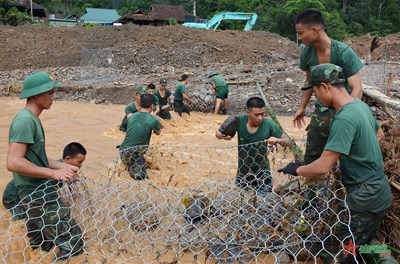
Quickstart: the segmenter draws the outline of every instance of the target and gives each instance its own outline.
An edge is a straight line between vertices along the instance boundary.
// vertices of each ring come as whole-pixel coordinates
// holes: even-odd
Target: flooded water
[[[173,113],[173,121],[161,121],[164,127],[160,136],[152,135],[148,159],[155,169],[148,172],[151,180],[157,184],[174,186],[180,188],[191,186],[207,181],[222,178],[232,177],[237,163],[235,158],[237,139],[229,141],[215,139],[215,132],[226,117],[200,113],[193,113],[189,116],[185,114],[182,118]],[[64,146],[74,140],[84,145],[88,152],[83,170],[85,173],[85,167],[94,170],[98,166],[106,166],[117,156],[118,152],[116,148],[123,140],[124,134],[117,129],[124,114],[125,105],[102,105],[55,101],[50,110],[45,110],[40,117],[46,134],[46,150],[49,157],[55,159],[61,158]],[[6,161],[8,145],[8,132],[9,126],[15,114],[24,107],[26,101],[15,98],[0,98],[0,171],[1,175],[0,190],[4,190],[7,183],[12,179],[12,174],[6,170]],[[304,129],[293,128],[292,117],[277,117],[286,131],[301,146],[305,133]],[[13,257],[14,263],[33,262],[41,257],[39,251],[32,251],[28,259],[24,260],[22,254]],[[232,163],[227,172],[211,164],[211,160],[219,160]],[[26,247],[26,241],[12,241],[8,247],[14,251],[20,250]],[[270,156],[271,164],[277,159],[291,159],[284,156],[287,151],[283,153]],[[20,234],[26,231],[22,224],[13,227],[11,231]],[[174,163],[177,148],[182,156],[179,163]],[[191,177],[194,175],[193,166],[189,166],[191,162],[196,164],[196,177]],[[79,257],[72,259],[71,263],[82,261]],[[0,214],[5,213],[5,207],[0,205]],[[1,224],[0,228],[4,232],[8,225]],[[90,258],[95,263],[101,260],[96,260],[96,255]],[[188,161],[183,158],[183,156],[187,157]],[[196,149],[195,154],[192,149]]]

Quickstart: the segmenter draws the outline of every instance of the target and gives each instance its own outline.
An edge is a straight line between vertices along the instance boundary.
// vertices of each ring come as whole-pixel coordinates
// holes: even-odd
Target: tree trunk
[[[346,14],[347,4],[348,1],[347,0],[343,0],[343,9],[342,9],[344,14],[345,12]]]
[[[363,84],[363,93],[368,96],[375,100],[380,104],[388,106],[390,108],[400,111],[400,101],[395,100],[391,98],[380,92],[376,89],[374,87]]]
[[[380,19],[383,7],[386,1],[387,0],[382,0],[384,1],[379,1],[379,5],[378,6],[379,10],[378,17]]]

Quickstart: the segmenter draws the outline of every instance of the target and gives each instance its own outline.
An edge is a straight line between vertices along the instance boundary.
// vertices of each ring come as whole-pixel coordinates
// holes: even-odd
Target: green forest
[[[400,0],[286,0],[221,0],[217,1],[213,0],[194,0],[189,1],[179,0],[36,0],[35,2],[45,7],[47,12],[53,14],[75,15],[80,16],[85,13],[85,8],[91,7],[100,8],[112,8],[117,10],[120,15],[135,11],[138,9],[147,12],[152,4],[167,4],[183,6],[187,11],[192,12],[195,3],[196,6],[196,13],[198,17],[208,19],[218,12],[227,11],[254,12],[258,14],[258,19],[256,25],[253,30],[262,30],[276,33],[292,39],[296,36],[293,24],[296,15],[307,8],[316,8],[322,11],[325,17],[326,29],[330,36],[340,40],[345,38],[367,34],[383,36],[400,31]],[[234,29],[235,25],[227,23],[226,27]]]

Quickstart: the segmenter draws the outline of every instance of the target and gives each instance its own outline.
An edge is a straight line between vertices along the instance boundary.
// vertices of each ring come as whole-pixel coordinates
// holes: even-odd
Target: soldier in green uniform
[[[287,145],[287,138],[279,128],[275,124],[272,120],[265,118],[266,112],[266,107],[264,101],[258,97],[252,97],[246,102],[247,114],[238,114],[240,121],[237,127],[238,141],[238,166],[236,180],[237,185],[245,190],[252,189],[256,190],[259,195],[264,195],[271,191],[272,187],[272,180],[268,155],[268,144],[274,144]],[[218,129],[215,135],[219,139],[232,140],[231,136],[222,134]]]
[[[154,96],[154,102],[153,111],[151,112],[155,117],[160,111],[160,104],[159,99],[155,94],[156,90],[156,86],[152,83],[149,83],[147,86],[148,93]]]
[[[120,147],[120,153],[121,159],[126,166],[131,177],[136,180],[143,180],[149,178],[146,172],[146,168],[147,164],[144,155],[147,150],[153,130],[156,135],[161,134],[161,127],[159,119],[151,114],[154,103],[154,96],[150,94],[142,94],[140,101],[140,110],[132,115],[128,120],[128,123],[126,135]]]
[[[323,105],[329,107],[334,107],[336,112],[329,129],[329,136],[322,155],[317,160],[303,167],[298,163],[291,163],[286,167],[277,171],[297,176],[316,177],[327,174],[339,159],[342,180],[347,192],[346,202],[350,210],[350,229],[355,241],[350,241],[351,235],[349,231],[349,227],[342,222],[338,223],[330,236],[324,239],[324,245],[313,245],[312,252],[318,252],[324,263],[332,263],[333,257],[342,249],[337,259],[340,263],[348,263],[354,261],[354,256],[345,252],[343,245],[364,245],[369,243],[375,234],[383,220],[386,211],[391,205],[391,194],[388,179],[383,170],[383,161],[379,141],[383,136],[383,132],[368,106],[360,100],[351,96],[347,91],[345,86],[346,80],[341,67],[331,64],[320,64],[312,69],[309,76],[309,82],[302,88],[312,90]]]
[[[217,73],[213,71],[212,71],[208,73],[208,78],[211,78],[210,82],[213,88],[216,93],[216,102],[215,107],[214,114],[218,114],[220,109],[221,103],[223,102],[224,107],[223,112],[225,115],[228,107],[228,97],[229,89],[227,84],[224,78]]]
[[[22,205],[26,214],[26,227],[31,246],[34,250],[39,247],[43,250],[50,250],[54,244],[60,248],[56,256],[56,260],[69,258],[82,252],[83,242],[83,235],[79,227],[71,216],[69,210],[59,198],[56,188],[49,179],[60,181],[75,181],[78,177],[79,171],[78,167],[54,160],[48,158],[45,149],[45,134],[39,117],[43,110],[49,109],[53,102],[54,89],[62,85],[58,82],[53,80],[47,72],[35,72],[25,78],[20,98],[27,99],[25,108],[16,114],[9,129],[9,146],[7,160],[7,169],[13,172],[13,178]]]
[[[311,68],[319,64],[326,63],[331,63],[342,67],[346,81],[345,83],[346,89],[353,97],[361,99],[362,91],[361,77],[359,72],[363,65],[359,58],[351,48],[345,44],[330,38],[324,30],[324,20],[321,12],[315,9],[309,9],[299,14],[295,22],[296,30],[299,38],[305,46],[301,53],[300,60],[300,67],[306,74],[306,84],[308,80],[309,72]],[[319,158],[324,148],[329,132],[329,126],[331,118],[336,114],[332,107],[325,107],[317,100],[314,113],[312,114],[310,123],[307,128],[307,137],[306,150],[304,159],[305,165]],[[303,90],[299,107],[293,118],[294,125],[300,128],[305,124],[304,120],[305,110],[312,95],[312,90]]]
[[[160,106],[160,110],[158,114],[158,116],[164,119],[170,120],[172,118],[170,113],[169,110],[170,109],[172,104],[173,104],[173,100],[171,91],[169,89],[165,89],[168,84],[167,80],[163,78],[163,79],[160,80],[159,88],[156,92],[155,94],[157,97],[159,101]]]
[[[9,209],[12,214],[12,218],[14,221],[19,220],[25,218],[25,212],[22,205],[20,205],[20,199],[18,195],[18,190],[13,179],[7,185],[3,193],[3,197],[2,201],[5,208]],[[67,145],[66,146],[63,151],[63,156],[61,161],[74,166],[81,168],[82,164],[85,160],[86,156],[86,150],[80,143],[76,142],[72,142]]]
[[[127,126],[127,121],[132,114],[136,112],[140,109],[140,96],[148,92],[145,88],[139,86],[135,88],[135,100],[127,105],[125,108],[125,114],[119,128],[120,130],[121,131],[126,132]]]
[[[190,99],[186,93],[187,88],[186,87],[189,81],[188,79],[188,75],[187,74],[183,74],[180,79],[178,84],[176,85],[174,95],[174,111],[178,113],[179,116],[182,116],[182,113],[185,112],[190,115],[190,111],[188,106],[184,103],[184,100],[188,102],[190,104],[194,104],[194,102],[191,98]]]

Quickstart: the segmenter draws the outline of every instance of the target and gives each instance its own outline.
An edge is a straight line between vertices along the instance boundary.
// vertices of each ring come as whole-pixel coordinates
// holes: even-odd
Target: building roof
[[[49,15],[49,17],[47,19],[48,22],[52,21],[63,22],[72,22],[77,23],[78,21],[78,19],[76,15],[71,15],[67,17],[66,17],[62,14],[52,14],[54,15]]]
[[[114,22],[115,21],[120,18],[120,17],[115,9],[111,9],[91,8],[86,8],[86,14],[80,17],[80,20],[84,22],[86,21],[89,22],[110,23]]]
[[[29,9],[30,9],[31,1],[29,0],[19,0],[18,2],[24,5]],[[44,9],[43,6],[40,5],[32,1],[32,8],[35,9]]]
[[[153,21],[153,20],[149,15],[144,13],[140,10],[135,10],[137,11],[126,14],[123,16],[122,16],[117,20],[114,22],[119,22],[136,21]]]
[[[159,4],[155,4],[151,5],[150,10],[148,14],[151,19],[156,20],[168,21],[170,18],[174,18],[179,22],[184,22],[187,15],[191,16],[192,14],[184,9],[182,6],[165,5]]]
[[[31,6],[31,1],[29,0],[19,0],[14,2],[8,3],[8,6],[17,8],[21,11],[25,11],[30,10]],[[32,1],[32,6],[33,16],[38,17],[46,17],[46,13],[45,12],[44,7]]]

